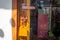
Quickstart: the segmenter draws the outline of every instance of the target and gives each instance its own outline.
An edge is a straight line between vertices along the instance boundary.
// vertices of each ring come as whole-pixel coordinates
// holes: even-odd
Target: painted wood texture
[[[39,14],[38,17],[38,37],[41,38],[47,38],[48,36],[48,14]]]

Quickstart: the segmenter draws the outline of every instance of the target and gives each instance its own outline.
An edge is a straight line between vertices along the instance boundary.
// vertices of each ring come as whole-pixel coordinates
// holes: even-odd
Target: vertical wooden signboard
[[[38,38],[47,38],[48,34],[48,14],[38,14]]]
[[[23,40],[26,39],[26,40],[30,40],[30,9],[27,8],[27,9],[22,8],[23,6],[30,6],[30,0],[20,0],[20,4],[18,3],[18,7],[20,5],[18,12],[19,11],[18,13],[19,13],[19,21],[20,23],[19,23],[20,25],[18,29],[18,39],[21,40],[23,39]],[[25,38],[25,37],[27,37]],[[24,38],[24,39],[23,38]],[[26,38],[27,38],[27,39]]]

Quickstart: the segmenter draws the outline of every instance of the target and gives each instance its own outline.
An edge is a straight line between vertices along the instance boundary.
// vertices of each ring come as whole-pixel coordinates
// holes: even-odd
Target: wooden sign
[[[47,38],[48,36],[48,14],[38,14],[38,38]]]

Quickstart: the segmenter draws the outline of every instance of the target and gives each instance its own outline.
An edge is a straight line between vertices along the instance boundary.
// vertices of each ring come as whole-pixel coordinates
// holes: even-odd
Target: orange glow
[[[14,20],[15,24],[14,28],[12,25],[12,40],[16,40],[17,38],[17,5],[16,7],[17,3],[17,0],[12,0],[12,19]]]

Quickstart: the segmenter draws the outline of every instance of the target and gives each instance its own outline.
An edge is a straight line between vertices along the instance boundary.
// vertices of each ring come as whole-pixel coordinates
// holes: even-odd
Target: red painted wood
[[[37,35],[38,33],[38,38],[47,38],[48,36],[48,14],[39,14],[38,17],[38,32]]]

